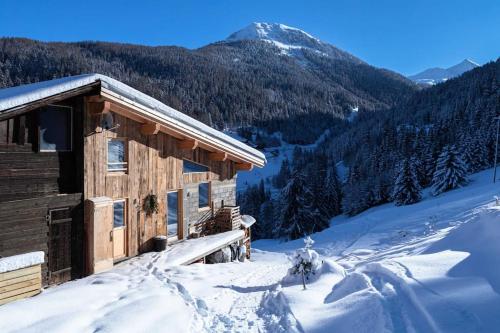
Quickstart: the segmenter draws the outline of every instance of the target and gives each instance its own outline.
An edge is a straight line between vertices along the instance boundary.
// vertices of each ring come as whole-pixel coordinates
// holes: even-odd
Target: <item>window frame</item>
[[[210,181],[205,181],[198,183],[198,211],[203,211],[211,209],[212,189],[212,185]],[[207,202],[207,206],[200,207],[200,187],[202,184],[206,184],[208,185]]]
[[[40,108],[38,113],[37,120],[37,138],[38,152],[44,153],[63,152],[73,152],[73,124],[74,120],[73,111],[73,106],[63,105],[49,104]],[[55,150],[49,149],[41,149],[41,145],[42,139],[41,141],[40,111],[51,107],[60,108],[65,108],[69,109],[70,116],[69,137],[69,149],[61,150],[53,149]]]
[[[129,159],[128,152],[128,141],[126,138],[120,137],[107,137],[106,140],[106,170],[108,174],[127,174],[128,172],[129,167],[128,163]],[[123,142],[124,148],[124,162],[113,162],[110,164],[119,164],[124,166],[123,168],[117,169],[110,169],[109,166],[110,165],[109,158],[109,142],[114,140],[115,141],[119,141]]]
[[[190,174],[200,174],[204,173],[209,172],[211,171],[210,167],[207,165],[202,164],[186,158],[184,158],[182,159],[183,163],[182,167],[183,169],[183,175]],[[203,167],[207,169],[205,171],[201,171],[185,172],[184,169],[184,161],[198,165]]]
[[[113,229],[117,229],[119,228],[123,229],[126,228],[127,224],[126,222],[127,220],[127,200],[123,198],[119,198],[121,199],[113,199]],[[115,227],[114,223],[115,217],[115,210],[114,212],[115,207],[115,203],[119,203],[122,202],[123,204],[123,225],[118,227]]]

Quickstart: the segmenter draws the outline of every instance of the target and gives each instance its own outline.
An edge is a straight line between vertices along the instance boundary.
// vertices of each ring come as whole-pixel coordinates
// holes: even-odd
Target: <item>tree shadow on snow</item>
[[[217,285],[216,288],[220,288],[229,289],[233,290],[239,293],[245,293],[262,292],[274,290],[277,286],[279,284],[273,284],[261,286],[252,286],[244,287],[232,285],[228,286],[222,285]]]

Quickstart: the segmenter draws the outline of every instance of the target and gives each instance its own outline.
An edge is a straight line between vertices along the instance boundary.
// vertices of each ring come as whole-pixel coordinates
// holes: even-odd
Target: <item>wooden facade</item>
[[[159,235],[166,235],[167,229],[165,222],[167,192],[175,190],[183,190],[190,184],[197,184],[201,182],[207,182],[216,183],[234,179],[236,174],[235,162],[228,160],[216,160],[210,156],[211,152],[199,147],[186,146],[184,141],[162,132],[146,134],[142,130],[144,124],[113,111],[120,111],[120,108],[111,103],[109,109],[113,116],[115,125],[119,125],[115,130],[104,130],[100,127],[101,113],[95,111],[95,106],[88,106],[93,102],[87,102],[87,109],[94,112],[87,112],[84,121],[84,153],[85,157],[84,166],[84,198],[105,197],[116,199],[122,199],[126,200],[127,218],[127,256],[134,256],[142,252],[151,251],[153,237]],[[108,140],[115,137],[125,141],[127,160],[127,170],[122,172],[107,172],[107,148]],[[159,201],[159,212],[149,216],[143,210],[143,200],[149,194],[155,194]],[[183,174],[183,162],[184,158],[207,166],[211,170],[206,172]],[[182,218],[187,227],[191,223],[196,222],[197,218],[190,221]],[[220,205],[216,198],[212,196],[215,205]]]
[[[218,141],[211,142],[209,137],[195,133],[191,134],[175,123],[170,124],[168,119],[156,119],[133,103],[126,103],[115,96],[105,94],[99,84],[92,84],[16,107],[7,113],[0,112],[0,258],[35,251],[45,251],[45,262],[41,267],[43,285],[55,284],[110,268],[114,262],[152,250],[154,237],[169,235],[167,219],[169,213],[167,193],[175,193],[179,205],[175,209],[177,216],[177,232],[175,240],[187,239],[198,228],[201,222],[212,218],[219,207],[236,204],[236,171],[252,169],[254,159],[245,160],[248,153],[226,148]],[[63,108],[70,116],[61,127],[61,132],[70,143],[65,149],[42,149],[42,142],[46,145],[41,115],[48,108]],[[126,156],[124,161],[110,163],[109,140],[119,140],[120,154]],[[187,160],[203,166],[202,171],[184,172],[183,167]],[[157,211],[149,212],[144,208],[147,197],[156,197]],[[202,194],[206,203],[201,208]],[[114,163],[119,165],[118,169],[109,166]]]

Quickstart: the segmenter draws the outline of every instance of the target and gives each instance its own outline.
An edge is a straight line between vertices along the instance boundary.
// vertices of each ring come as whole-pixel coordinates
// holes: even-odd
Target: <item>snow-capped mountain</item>
[[[323,42],[317,38],[302,30],[282,24],[276,23],[263,23],[255,22],[244,28],[230,35],[225,41],[232,42],[244,40],[260,40],[268,42],[279,48],[282,54],[292,56],[302,56],[302,50],[308,50],[334,59],[351,61],[357,63],[363,63],[361,60],[350,54],[337,48],[331,44]]]
[[[432,85],[443,82],[449,79],[459,76],[465,72],[473,69],[480,66],[480,65],[469,59],[465,59],[460,63],[448,68],[431,68],[417,74],[407,77],[410,79],[419,84],[428,85]]]

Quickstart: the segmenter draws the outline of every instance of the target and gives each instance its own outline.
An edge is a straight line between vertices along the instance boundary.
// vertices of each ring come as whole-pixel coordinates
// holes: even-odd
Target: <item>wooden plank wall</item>
[[[20,299],[26,298],[40,293],[42,285],[41,272],[41,266],[39,265],[32,266],[8,272],[0,273],[0,305]]]
[[[37,110],[33,110],[27,113],[0,122],[0,202],[45,196],[60,193],[74,193],[82,191],[82,144],[81,133],[83,98],[79,97],[59,103],[63,105],[73,106],[73,152],[38,152],[38,141]]]
[[[85,112],[84,129],[84,198],[91,198],[101,196],[106,196],[115,199],[123,198],[127,200],[128,214],[127,228],[128,232],[128,256],[133,256],[152,249],[152,238],[156,235],[164,235],[166,231],[165,221],[166,207],[166,194],[168,190],[182,189],[184,184],[210,180],[219,180],[232,179],[235,175],[234,162],[228,161],[222,162],[209,160],[209,152],[199,148],[192,150],[184,150],[177,148],[178,139],[161,132],[155,135],[143,135],[140,130],[141,123],[114,113],[114,123],[120,125],[116,130],[97,133],[95,129],[99,128],[100,116]],[[108,138],[125,138],[128,158],[128,171],[124,173],[107,173],[107,142]],[[182,168],[183,157],[210,167],[211,172],[187,175],[183,175]],[[158,195],[160,208],[158,213],[147,217],[142,208],[144,198],[150,193]],[[111,111],[115,106],[111,105]]]
[[[49,227],[46,217],[49,209],[64,207],[71,207],[73,220],[72,225],[74,225],[71,243],[72,245],[72,266],[76,267],[72,271],[74,278],[81,276],[83,268],[83,217],[81,205],[82,195],[79,193],[75,194],[59,195],[13,201],[0,203],[0,257],[6,257],[14,255],[37,251],[43,251],[45,254],[45,261],[42,267],[43,284],[48,285],[48,239]]]

